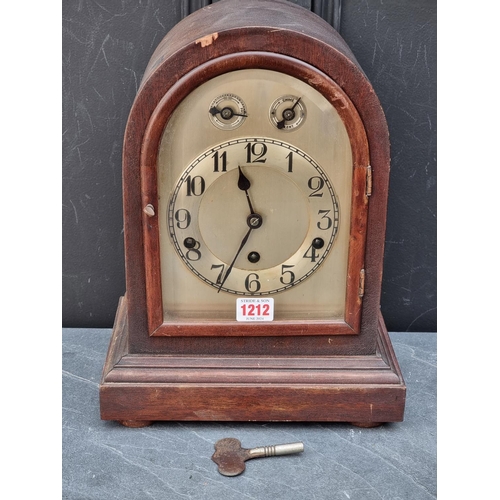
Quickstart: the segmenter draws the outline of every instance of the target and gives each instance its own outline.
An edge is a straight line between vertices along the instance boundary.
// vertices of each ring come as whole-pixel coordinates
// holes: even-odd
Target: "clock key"
[[[255,458],[269,457],[299,453],[305,450],[302,442],[283,444],[268,446],[258,447],[250,449],[242,448],[240,440],[233,438],[225,438],[214,443],[215,451],[211,458],[218,466],[219,473],[226,476],[235,476],[241,474],[245,469],[245,461]]]

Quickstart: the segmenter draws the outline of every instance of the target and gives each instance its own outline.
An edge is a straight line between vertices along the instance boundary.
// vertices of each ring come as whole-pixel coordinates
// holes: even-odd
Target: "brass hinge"
[[[368,165],[367,167],[366,178],[366,195],[367,197],[371,196],[372,192],[372,169],[371,165]]]
[[[360,274],[359,288],[358,293],[358,295],[361,299],[364,295],[365,287],[365,269],[361,269]]]

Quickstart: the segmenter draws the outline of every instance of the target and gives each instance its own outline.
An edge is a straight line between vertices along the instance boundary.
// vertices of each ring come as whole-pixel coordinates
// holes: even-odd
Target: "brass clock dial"
[[[226,73],[209,80],[189,94],[177,107],[169,120],[160,143],[158,162],[159,228],[163,307],[166,321],[215,318],[234,322],[236,296],[274,296],[275,320],[308,318],[342,320],[346,310],[346,289],[352,196],[353,162],[350,141],[346,128],[336,109],[321,93],[297,78],[280,72],[264,69],[245,69]],[[230,108],[226,115],[230,123],[238,126],[219,126],[213,119],[223,120],[222,111]]]
[[[270,118],[272,123],[280,130],[289,131],[295,129],[303,123],[306,117],[306,112],[302,97],[291,95],[286,95],[280,97],[273,102],[270,109]]]
[[[320,166],[306,153],[287,143],[269,138],[244,137],[219,144],[205,151],[190,164],[176,184],[168,208],[168,226],[173,245],[182,261],[197,277],[217,290],[240,295],[266,295],[284,291],[300,284],[318,269],[331,250],[339,224],[339,209],[335,193],[330,181]]]
[[[239,127],[244,121],[247,116],[246,106],[242,99],[236,95],[231,93],[226,93],[216,97],[210,104],[209,109],[209,117],[212,123],[218,128],[222,130],[233,130]]]

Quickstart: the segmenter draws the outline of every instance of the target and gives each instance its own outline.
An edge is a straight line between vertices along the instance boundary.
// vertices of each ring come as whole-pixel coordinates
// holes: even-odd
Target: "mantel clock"
[[[281,0],[223,0],[189,15],[169,32],[152,55],[131,110],[124,138],[123,173],[126,273],[126,293],[120,301],[100,388],[101,418],[137,427],[158,420],[345,421],[367,426],[403,420],[405,386],[379,309],[389,171],[389,142],[386,122],[376,94],[344,41],[330,25],[306,9]]]

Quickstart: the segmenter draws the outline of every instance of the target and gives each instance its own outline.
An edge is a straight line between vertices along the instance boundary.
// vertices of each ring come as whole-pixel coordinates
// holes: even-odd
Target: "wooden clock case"
[[[345,42],[330,25],[309,11],[283,0],[222,0],[187,17],[169,32],[155,51],[146,69],[128,120],[123,147],[123,182],[127,293],[120,300],[100,386],[101,419],[119,421],[128,426],[141,426],[159,420],[310,421],[336,421],[368,426],[403,420],[406,389],[380,310],[380,298],[390,160],[388,130],[383,112],[373,89]],[[341,329],[331,335],[317,326],[308,330],[305,324],[295,329],[293,324],[266,332],[264,324],[238,332],[236,321],[230,335],[222,333],[216,324],[194,324],[187,334],[154,334],[162,322],[156,262],[159,250],[153,235],[158,225],[154,199],[156,159],[154,147],[173,108],[192,90],[208,79],[235,69],[265,68],[294,74],[294,66],[301,68],[299,76],[336,103],[328,80],[348,98],[336,104],[339,110],[348,102],[352,103],[363,124],[369,151],[367,186],[369,198],[366,220],[359,232],[360,246],[350,237],[354,255],[363,260],[364,284],[355,277],[348,276],[349,287],[363,288],[356,300],[357,324],[351,333]]]

